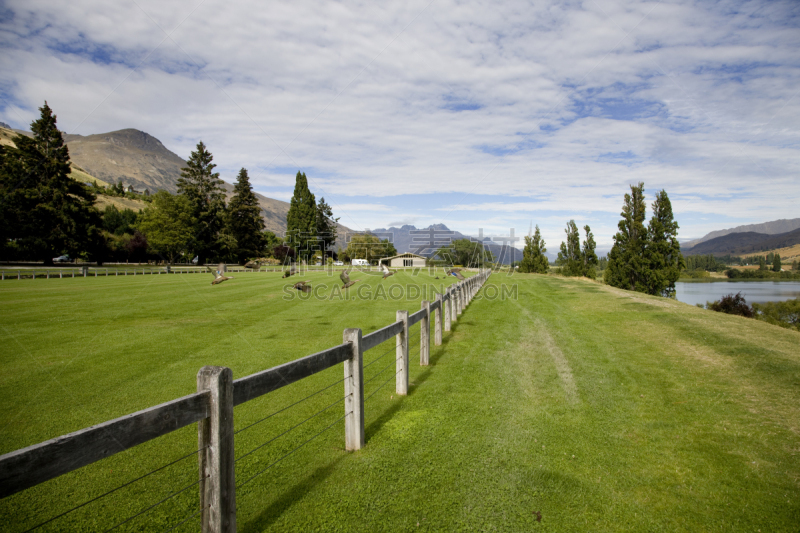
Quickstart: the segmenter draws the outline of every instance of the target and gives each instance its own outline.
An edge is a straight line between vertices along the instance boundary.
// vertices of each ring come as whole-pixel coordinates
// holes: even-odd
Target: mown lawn
[[[800,334],[752,320],[717,314],[675,302],[611,289],[591,282],[554,277],[493,275],[488,285],[517,285],[518,299],[476,299],[432,354],[429,368],[412,364],[410,395],[400,398],[393,393],[393,347],[390,342],[366,353],[366,406],[367,446],[357,453],[344,452],[341,384],[236,435],[237,458],[328,406],[332,407],[236,463],[238,484],[261,472],[237,491],[239,531],[484,531],[796,531],[800,520]],[[195,391],[196,370],[207,363],[232,367],[236,378],[339,343],[344,327],[361,327],[366,333],[394,321],[395,309],[418,310],[421,293],[410,300],[285,300],[278,274],[248,274],[213,288],[205,277],[190,275],[11,282],[0,285],[3,311],[0,392],[0,449],[3,453]],[[8,531],[19,531],[196,450],[196,429],[189,427],[1,501],[0,521]],[[41,528],[45,530],[104,530],[187,486],[186,491],[123,525],[114,531],[165,531],[189,517],[198,506],[194,455]],[[237,430],[343,378],[340,366],[236,408]],[[362,276],[375,292],[380,284],[442,283],[424,273],[416,278],[404,272],[384,282]],[[304,278],[334,285],[323,273],[313,273]],[[411,362],[418,361],[418,337],[412,338]],[[192,518],[177,530],[196,531],[197,521]],[[330,425],[330,429],[294,452],[295,448]]]

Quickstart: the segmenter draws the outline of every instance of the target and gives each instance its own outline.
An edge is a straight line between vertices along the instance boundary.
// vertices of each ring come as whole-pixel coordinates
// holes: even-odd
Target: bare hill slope
[[[107,133],[88,135],[65,134],[64,138],[69,150],[71,160],[75,166],[102,182],[113,184],[122,181],[125,186],[131,185],[138,190],[148,189],[151,193],[162,189],[173,193],[177,192],[177,184],[182,168],[187,164],[182,158],[165,147],[158,139],[147,133],[134,129],[124,129]],[[286,229],[286,220],[290,204],[256,193],[267,229],[281,235]],[[0,130],[0,143],[11,144],[10,138],[17,133],[30,136],[29,132]],[[343,233],[351,231],[343,226],[339,226],[340,242],[344,242]],[[232,195],[233,185],[225,182],[224,186],[229,197]]]
[[[800,243],[800,228],[795,230],[775,235],[752,232],[733,233],[712,239],[698,244],[685,252],[686,255],[712,254],[716,255],[739,254],[759,254],[777,249],[791,247]]]
[[[686,251],[699,244],[713,239],[736,233],[741,233],[752,232],[770,235],[775,235],[789,232],[794,230],[800,228],[800,218],[794,219],[781,219],[763,223],[739,226],[734,228],[719,230],[711,232],[699,239],[682,243],[681,248]],[[695,254],[701,252],[691,252]]]

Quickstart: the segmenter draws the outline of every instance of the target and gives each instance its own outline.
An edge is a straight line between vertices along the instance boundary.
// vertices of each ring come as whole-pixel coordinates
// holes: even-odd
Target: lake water
[[[790,300],[800,297],[800,281],[721,281],[717,282],[676,282],[676,297],[679,301],[693,305],[719,300],[726,295],[741,292],[748,304]]]

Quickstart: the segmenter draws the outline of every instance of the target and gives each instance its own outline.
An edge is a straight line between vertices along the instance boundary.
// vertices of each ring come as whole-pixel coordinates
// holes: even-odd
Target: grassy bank
[[[390,342],[366,353],[367,403],[367,447],[356,453],[343,452],[340,385],[237,435],[237,458],[329,405],[335,406],[237,463],[238,483],[266,469],[238,491],[239,531],[557,530],[562,531],[794,531],[800,520],[800,376],[799,333],[666,300],[621,291],[586,281],[535,275],[495,276],[489,284],[517,284],[518,300],[475,300],[424,368],[412,364],[410,395],[399,399],[384,382],[379,356],[391,350]],[[206,364],[230,365],[236,378],[338,343],[344,327],[361,327],[366,333],[391,322],[396,308],[418,309],[422,294],[402,303],[386,300],[283,300],[283,282],[274,274],[247,275],[213,288],[200,275],[54,280],[0,288],[4,314],[0,360],[5,371],[0,382],[0,449],[2,453],[192,392],[196,370]],[[195,428],[187,428],[0,502],[0,521],[17,531],[191,452],[196,444]],[[107,527],[193,482],[197,474],[193,456],[51,524],[53,530],[95,530]],[[338,367],[237,408],[235,426],[239,429],[342,378]],[[194,512],[197,497],[193,487],[118,530],[165,530]],[[389,279],[400,285],[441,282],[404,273]],[[305,446],[286,455],[331,424],[335,425]],[[325,283],[324,273],[305,278]],[[178,530],[197,530],[191,520]]]

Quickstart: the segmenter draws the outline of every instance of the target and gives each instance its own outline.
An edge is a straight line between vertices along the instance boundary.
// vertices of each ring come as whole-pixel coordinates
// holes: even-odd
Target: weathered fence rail
[[[429,365],[431,313],[434,313],[435,345],[442,343],[442,329],[450,332],[451,324],[488,279],[491,271],[483,271],[451,286],[433,302],[423,301],[420,310],[410,315],[406,310],[398,310],[395,322],[363,336],[360,329],[345,329],[343,335],[343,343],[308,356],[235,380],[229,368],[206,366],[198,371],[196,393],[0,456],[0,498],[6,497],[191,424],[198,423],[198,452],[201,525],[204,532],[236,532],[236,497],[234,443],[234,407],[339,364],[344,364],[345,419],[345,444],[347,450],[357,450],[365,446],[363,353],[395,337],[396,341],[396,394],[407,395],[409,377],[408,366],[409,328],[420,322],[420,365]]]
[[[101,267],[91,267],[87,265],[64,267],[32,267],[16,268],[0,267],[0,280],[8,280],[65,278],[88,277],[109,277],[145,275],[178,274],[209,274],[208,270],[204,267],[182,266],[125,266],[119,265],[111,268]],[[289,267],[283,266],[267,266],[256,269],[251,269],[235,266],[226,266],[226,272],[233,273],[272,273],[285,271]],[[363,271],[383,272],[379,267],[314,267],[302,266],[302,272],[338,272],[347,268],[356,268]],[[398,267],[391,270],[420,270],[422,267]],[[442,267],[429,267],[433,269]],[[216,264],[211,266],[216,268]]]

